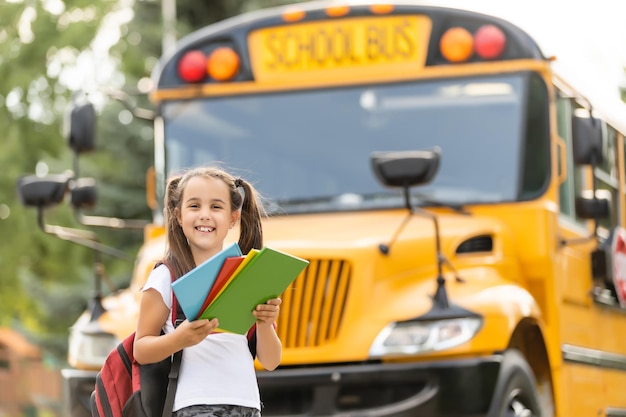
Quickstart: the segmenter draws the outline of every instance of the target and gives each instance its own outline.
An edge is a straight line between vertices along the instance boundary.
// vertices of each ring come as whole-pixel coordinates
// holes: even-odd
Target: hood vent
[[[492,252],[493,248],[493,240],[492,236],[488,235],[484,235],[471,238],[467,240],[462,243],[457,247],[456,254],[478,253],[483,252]]]

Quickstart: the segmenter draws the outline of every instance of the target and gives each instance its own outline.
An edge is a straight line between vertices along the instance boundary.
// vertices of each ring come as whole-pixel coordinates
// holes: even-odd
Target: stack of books
[[[260,250],[254,249],[244,256],[237,243],[233,243],[212,257],[175,281],[172,286],[178,302],[188,320],[219,318],[219,330],[241,334],[246,334],[255,322],[252,312],[258,304],[263,304],[268,300],[280,296],[305,268],[309,263],[308,261],[275,249],[264,247]]]

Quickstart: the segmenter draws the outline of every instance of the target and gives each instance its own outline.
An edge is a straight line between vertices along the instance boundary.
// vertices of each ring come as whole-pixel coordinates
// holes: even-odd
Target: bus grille
[[[344,309],[349,289],[351,270],[350,264],[343,260],[311,260],[306,268],[287,289],[281,296],[282,300],[278,322],[277,332],[285,348],[299,348],[320,346],[331,342],[336,339],[341,326]]]

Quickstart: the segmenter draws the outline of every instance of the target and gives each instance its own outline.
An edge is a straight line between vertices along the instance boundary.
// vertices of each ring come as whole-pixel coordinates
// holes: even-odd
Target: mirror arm
[[[390,247],[395,241],[410,219],[415,214],[419,214],[432,220],[434,225],[435,233],[437,272],[437,288],[434,297],[434,305],[441,309],[449,308],[449,303],[445,286],[445,279],[443,275],[443,263],[449,264],[449,262],[443,254],[441,250],[440,233],[437,216],[427,211],[412,205],[410,201],[410,187],[408,183],[403,183],[403,193],[406,206],[409,211],[408,215],[404,219],[402,223],[390,240],[389,244],[380,244],[379,249],[383,254],[388,255]]]
[[[379,249],[382,254],[388,255],[391,245],[393,245],[397,239],[400,233],[404,228],[414,213],[411,210],[404,219],[387,244],[383,243],[379,244]]]
[[[94,290],[94,294],[88,306],[88,310],[90,311],[90,322],[94,322],[106,311],[102,303],[102,281],[105,275],[104,266],[102,259],[101,252],[97,250],[94,250],[95,275]]]
[[[443,254],[441,250],[440,235],[438,220],[436,215],[417,207],[413,209],[420,214],[431,219],[433,221],[435,232],[437,267],[437,288],[433,300],[435,305],[440,308],[449,308],[449,303],[445,286],[446,281],[443,275],[443,263],[448,262],[446,257]]]
[[[150,121],[154,121],[155,117],[155,112],[151,110],[137,107],[134,103],[131,102],[127,93],[121,90],[110,88],[106,88],[104,91],[107,95],[114,99],[118,101],[137,118]]]
[[[88,231],[53,225],[49,225],[44,222],[43,207],[39,206],[37,209],[37,222],[41,230],[48,234],[53,235],[61,239],[92,249],[95,257],[95,271],[94,294],[89,303],[90,318],[90,322],[97,320],[105,311],[102,302],[102,280],[105,273],[101,255],[106,254],[117,258],[128,259],[128,255],[121,251],[102,244],[98,241],[95,233]]]
[[[401,224],[390,239],[389,243],[385,244],[384,243],[379,245],[379,249],[382,254],[387,255],[389,252],[391,246],[397,239],[400,233],[404,228],[414,213],[414,211],[410,201],[410,188],[409,184],[405,182],[403,185],[403,194],[405,202],[405,206],[409,211],[408,215],[404,218]]]
[[[122,259],[128,259],[128,255],[123,252],[111,247],[106,246],[98,241],[96,236],[93,232],[76,229],[55,225],[45,224],[43,217],[43,207],[37,207],[37,218],[40,229],[46,233],[53,235],[63,240],[69,241],[91,249],[98,252],[114,257]]]
[[[100,216],[92,216],[84,215],[77,210],[75,210],[75,217],[82,225],[104,227],[118,229],[142,229],[151,222],[138,219],[124,219]]]

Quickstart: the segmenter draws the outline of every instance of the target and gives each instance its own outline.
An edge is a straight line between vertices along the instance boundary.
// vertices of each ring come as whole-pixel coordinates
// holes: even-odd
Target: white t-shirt
[[[248,347],[246,335],[242,335],[226,333],[213,333],[208,336],[199,344],[184,349],[182,359],[174,405],[174,412],[187,406],[204,404],[208,405],[219,404],[243,406],[260,409],[260,398],[253,359]],[[143,290],[153,288],[160,293],[166,306],[171,310],[163,329],[166,334],[174,331],[171,319],[172,298],[171,277],[169,269],[163,264],[151,271]]]

